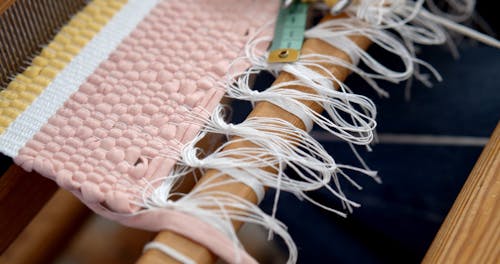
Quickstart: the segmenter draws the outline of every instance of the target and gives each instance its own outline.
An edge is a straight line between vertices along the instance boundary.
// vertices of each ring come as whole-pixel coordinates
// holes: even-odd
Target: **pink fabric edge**
[[[258,262],[242,248],[234,245],[233,241],[226,236],[226,235],[210,224],[201,220],[194,216],[178,211],[166,208],[150,209],[141,210],[136,213],[127,215],[114,213],[103,208],[98,204],[85,204],[98,214],[127,226],[140,229],[157,232],[164,230],[168,230],[176,233],[194,241],[200,244],[208,249],[223,260],[229,263],[254,264],[258,264]],[[79,192],[75,192],[73,193],[81,199]]]

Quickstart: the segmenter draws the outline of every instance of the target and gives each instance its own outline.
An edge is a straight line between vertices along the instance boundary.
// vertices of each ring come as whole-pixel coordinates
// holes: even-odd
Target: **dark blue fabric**
[[[490,47],[468,43],[464,43],[460,50],[461,58],[454,60],[447,51],[437,47],[425,47],[420,58],[431,63],[442,75],[444,80],[441,82],[433,81],[434,86],[430,88],[425,87],[420,83],[413,84],[410,102],[403,100],[404,84],[398,85],[389,85],[391,97],[387,99],[381,99],[372,92],[362,88],[367,86],[358,80],[351,80],[351,85],[356,91],[369,95],[375,102],[379,109],[378,132],[459,135],[488,137],[500,118],[499,106],[500,102],[500,51]]]

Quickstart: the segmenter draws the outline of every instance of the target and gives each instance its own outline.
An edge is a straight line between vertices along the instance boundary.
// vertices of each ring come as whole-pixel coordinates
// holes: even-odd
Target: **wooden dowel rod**
[[[92,213],[88,208],[73,195],[65,190],[59,189],[38,214],[10,246],[0,257],[0,263],[50,263],[64,248],[67,243],[83,224]]]
[[[199,264],[215,263],[216,259],[207,249],[186,238],[184,238],[173,232],[167,231],[162,231],[156,236],[155,241],[165,244],[190,257]],[[248,117],[270,117],[279,118],[285,120],[299,128],[304,129],[306,128],[299,118],[272,104],[267,102],[259,102]],[[303,54],[321,54],[333,56],[349,62],[348,55],[324,42],[316,39],[309,39],[305,41],[302,51]],[[233,183],[217,187],[217,190],[233,194],[257,204],[257,198],[251,188],[242,183]],[[138,263],[142,264],[161,263],[178,263],[177,261],[166,255],[154,249],[148,251],[139,259]],[[344,80],[349,75],[349,70],[335,65],[323,65],[340,80]],[[367,49],[371,42],[365,37],[350,37],[355,43],[363,49]],[[228,145],[226,149],[230,149],[244,147],[256,147],[251,142],[240,142]],[[276,80],[274,84],[294,80],[293,76],[287,73],[281,73]],[[215,177],[219,172],[215,170],[208,170],[199,183],[200,184]],[[320,113],[323,109],[317,103],[310,101],[304,101],[303,103],[315,111]],[[313,89],[297,86],[289,88],[306,92],[313,93]],[[214,181],[222,181],[232,178],[228,174],[218,178]],[[242,222],[232,222],[236,230],[241,226]],[[333,19],[331,16],[325,19]]]
[[[436,236],[423,261],[424,264],[439,263],[500,263],[500,122],[496,128],[458,196]]]

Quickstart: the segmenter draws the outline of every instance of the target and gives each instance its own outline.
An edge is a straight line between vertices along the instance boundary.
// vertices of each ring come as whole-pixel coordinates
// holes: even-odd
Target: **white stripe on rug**
[[[0,137],[0,151],[6,155],[12,157],[17,156],[18,152],[25,144],[29,140],[36,134],[47,121],[81,85],[86,79],[110,54],[121,42],[128,35],[135,29],[138,24],[160,0],[130,0],[109,22],[81,51],[55,78],[33,102],[24,112],[17,117]]]

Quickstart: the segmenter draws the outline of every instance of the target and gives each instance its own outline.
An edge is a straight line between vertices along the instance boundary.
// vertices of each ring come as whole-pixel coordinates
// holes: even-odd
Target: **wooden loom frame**
[[[461,262],[477,261],[483,263],[500,259],[500,250],[494,246],[500,244],[500,207],[497,202],[500,195],[500,124],[499,124],[460,193],[424,259],[424,263]],[[57,189],[55,183],[34,173],[28,173],[14,165],[0,178],[0,244],[0,253],[5,250]],[[162,242],[187,255],[200,264],[215,262],[216,257],[206,249],[190,240],[169,231],[163,231],[158,234],[154,241]],[[63,242],[65,237],[78,227],[77,220],[82,218],[90,212],[72,198],[65,197],[64,200],[70,200],[68,207],[73,209],[72,215],[78,218],[62,218],[65,220],[57,224],[61,229],[51,229],[43,238],[55,237]],[[274,117],[281,118],[302,129],[305,125],[297,117],[267,102],[259,102],[249,117]],[[304,43],[303,54],[317,53],[339,57],[344,60],[349,60],[348,56],[339,50],[319,40],[309,39]],[[241,183],[221,186],[220,190],[229,192],[256,203],[257,199],[251,188]],[[157,263],[178,263],[171,258],[156,250],[149,250],[138,260],[140,264]],[[340,80],[344,80],[349,74],[347,69],[330,65],[324,65]],[[352,37],[352,40],[365,50],[370,44],[369,40],[363,37]],[[49,249],[43,247],[31,252],[35,259],[46,254]],[[281,73],[275,82],[291,81],[292,76],[286,73]],[[321,107],[312,101],[303,102],[314,111],[321,112]],[[210,170],[203,176],[202,181],[214,176],[218,171]],[[240,142],[227,147],[234,148],[252,145],[248,142]],[[312,92],[312,90],[302,87],[292,87],[303,92]],[[236,221],[233,226],[237,229],[242,225]],[[34,195],[26,196],[27,191]],[[471,245],[470,240],[478,242]],[[20,211],[18,205],[23,205]],[[54,235],[63,231],[61,235]]]

